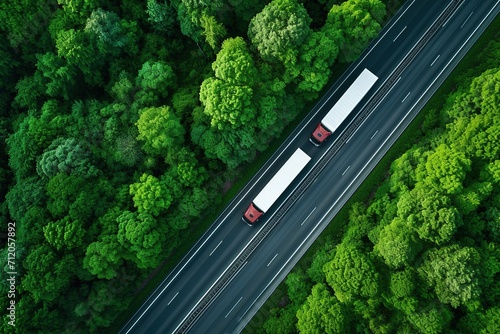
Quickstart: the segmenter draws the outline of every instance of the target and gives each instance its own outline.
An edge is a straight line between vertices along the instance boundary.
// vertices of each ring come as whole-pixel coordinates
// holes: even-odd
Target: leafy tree
[[[29,109],[33,110],[37,109],[41,106],[42,102],[42,98],[45,96],[47,88],[45,85],[43,74],[39,71],[37,71],[31,76],[26,76],[19,80],[15,87],[17,94],[14,99],[15,105],[20,107]]]
[[[172,36],[174,33],[174,26],[176,22],[175,17],[175,13],[174,9],[169,2],[158,3],[156,0],[147,0],[147,8],[148,20],[156,30],[167,34],[167,36]]]
[[[102,85],[104,80],[101,71],[101,69],[104,64],[104,55],[92,42],[91,44],[90,36],[83,31],[79,30],[69,29],[70,30],[60,31],[55,42],[58,56],[64,58],[69,66],[73,65],[79,68],[83,72],[85,81],[92,85]]]
[[[262,58],[267,61],[273,62],[278,61],[282,63],[286,66],[293,67],[297,60],[299,49],[302,44],[308,38],[310,31],[309,25],[311,20],[302,4],[300,4],[295,0],[273,0],[259,13],[253,17],[249,24],[248,35],[253,44],[258,50]]]
[[[55,0],[43,1],[45,0],[23,0],[12,2],[2,2],[0,5],[0,30],[7,32],[8,41],[11,46],[15,48],[20,48],[28,50],[32,50],[35,45],[35,50],[41,47],[48,47],[47,43],[46,28],[50,18],[56,10],[58,6]],[[27,16],[31,19],[26,20]]]
[[[460,319],[459,328],[460,331],[466,333],[496,333],[500,329],[498,319],[500,319],[500,307],[493,307],[488,309],[479,311],[472,313],[468,313],[464,318]]]
[[[298,65],[300,69],[300,80],[297,89],[300,92],[309,93],[313,93],[308,99],[312,99],[317,97],[317,93],[321,90],[328,81],[330,77],[330,68],[336,59],[339,52],[339,47],[337,44],[337,40],[332,39],[326,34],[322,32],[311,32],[310,36],[301,46],[298,59]]]
[[[178,18],[180,23],[180,27],[183,34],[194,40],[198,45],[202,40],[202,35],[205,34],[205,36],[210,35],[210,32],[207,33],[202,24],[203,17],[211,16],[215,17],[217,13],[223,6],[223,1],[219,0],[207,2],[198,0],[182,0],[178,2],[177,7]],[[220,24],[216,29],[224,29]],[[210,27],[206,23],[205,21],[205,27]]]
[[[446,306],[433,303],[421,308],[419,311],[408,315],[408,320],[416,331],[422,333],[437,333],[444,332],[448,328],[453,317],[452,313]]]
[[[9,157],[9,164],[17,178],[19,179],[30,176],[35,169],[36,163],[36,159],[56,136],[56,128],[39,118],[30,115],[23,119],[16,132],[11,135],[6,139]]]
[[[145,151],[151,154],[157,154],[165,156],[169,150],[176,150],[183,144],[185,131],[178,118],[169,106],[165,106],[157,108],[153,107],[142,110],[139,119],[136,124],[139,131],[137,139],[142,140],[145,142],[143,147]]]
[[[339,42],[341,52],[339,56],[341,61],[346,62],[350,62],[355,60],[378,33],[382,29],[380,24],[385,14],[385,6],[383,2],[376,0],[349,0],[339,5],[334,5],[329,12],[326,24],[324,29],[335,31],[341,31],[343,36]]]
[[[95,168],[90,161],[89,153],[75,138],[59,138],[54,140],[41,157],[41,158],[37,164],[37,171],[40,176],[44,177],[52,177],[61,172],[69,175],[73,175],[81,177],[95,177],[99,171]]]
[[[106,212],[103,216],[99,217],[99,222],[103,227],[103,232],[99,235],[98,240],[93,242],[88,245],[83,262],[83,267],[91,273],[101,279],[111,279],[117,277],[125,259],[133,257],[118,240],[117,236],[118,232],[118,225],[117,218],[122,214],[122,210],[116,206]]]
[[[159,224],[153,216],[145,212],[140,213],[125,211],[116,219],[119,225],[118,235],[117,235],[119,243],[134,254],[132,259],[139,268],[152,268],[156,266],[160,263],[163,250],[162,246],[165,240],[166,229],[164,225]]]
[[[402,271],[391,272],[390,278],[389,293],[387,300],[391,306],[401,311],[406,315],[410,315],[416,311],[418,307],[418,300],[414,294],[416,287],[414,272],[410,269],[406,269]]]
[[[324,268],[327,282],[333,289],[338,300],[343,303],[352,302],[356,299],[363,298],[374,298],[378,294],[380,289],[379,284],[379,275],[375,268],[374,264],[368,256],[355,246],[351,244],[342,243],[337,248],[333,260],[325,264]]]
[[[200,19],[200,25],[203,29],[202,33],[205,37],[206,42],[208,43],[213,50],[218,50],[221,42],[225,36],[226,36],[227,32],[223,24],[218,22],[214,16],[209,15],[204,11]]]
[[[144,63],[142,67],[139,71],[137,79],[137,84],[143,89],[147,91],[152,91],[161,96],[166,97],[170,88],[175,87],[176,80],[175,79],[175,74],[172,69],[171,66],[166,63],[161,61],[155,62],[147,61],[149,62]]]
[[[461,217],[457,209],[451,205],[451,201],[449,197],[440,194],[433,188],[428,188],[419,184],[416,188],[411,191],[403,193],[397,203],[399,217],[404,220],[413,228],[418,232],[420,238],[431,241],[437,244],[442,244],[449,241],[453,236],[457,230],[457,228],[463,224]]]
[[[103,328],[108,328],[124,310],[128,307],[129,303],[133,296],[133,292],[123,288],[123,281],[127,285],[131,283],[119,276],[113,281],[97,281],[92,286],[88,298],[83,300],[77,307],[75,311],[79,316],[84,317],[87,327],[91,333],[101,330]],[[118,296],[122,294],[126,296],[124,298],[120,303]]]
[[[200,187],[203,183],[208,177],[207,171],[203,166],[199,167],[194,163],[186,162],[178,164],[176,169],[181,183],[182,184],[187,187]]]
[[[58,250],[65,248],[69,250],[76,248],[82,248],[82,243],[84,239],[85,231],[84,227],[80,221],[71,221],[68,216],[56,222],[51,222],[44,227],[43,229],[45,237],[49,244],[50,244]]]
[[[33,248],[22,264],[28,273],[23,278],[21,284],[22,290],[28,291],[32,294],[35,301],[43,301],[52,302],[68,289],[73,279],[73,274],[76,263],[73,255],[67,255],[61,258],[53,251],[51,247],[46,244],[41,244]]]
[[[27,214],[30,208],[39,207],[43,206],[46,193],[44,188],[45,184],[36,177],[28,177],[30,178],[25,178],[15,183],[6,196],[6,200],[8,205],[10,215],[14,221],[21,221]]]
[[[119,243],[116,235],[106,235],[101,237],[99,241],[96,241],[88,245],[83,263],[83,267],[91,273],[101,279],[112,279],[118,275],[117,271],[122,266],[125,252],[125,250],[121,243]]]
[[[479,254],[474,248],[468,247],[463,247],[456,244],[446,247],[430,250],[425,258],[424,264],[418,269],[419,273],[434,290],[437,296],[442,303],[449,304],[455,308],[461,305],[469,305],[479,297],[480,293],[480,289],[477,275],[479,260]]]
[[[457,152],[443,144],[437,147],[433,154],[429,155],[426,165],[425,165],[427,174],[426,181],[428,184],[433,186],[436,190],[445,192],[447,194],[455,194],[461,192],[463,188],[463,182],[466,176],[466,174],[471,168],[471,161],[465,157],[464,153]]]
[[[297,320],[298,318],[297,329],[302,333],[343,333],[348,331],[348,324],[349,320],[344,309],[335,296],[331,294],[326,286],[321,283],[317,283],[312,289],[311,293],[304,304],[302,306],[297,312]]]
[[[209,78],[204,81],[200,89],[200,99],[205,107],[204,111],[210,118],[210,124],[220,130],[228,129],[228,127],[236,128],[250,123],[255,117],[257,112],[251,101],[252,95],[252,89],[247,86],[238,86],[229,84],[214,78]]]
[[[215,73],[215,77],[234,85],[242,85],[251,87],[258,81],[258,73],[253,59],[244,40],[240,37],[230,38],[224,41],[215,61],[213,62],[212,67]]]
[[[107,53],[118,54],[121,48],[123,48],[127,43],[127,35],[125,35],[121,25],[120,19],[116,13],[103,10],[98,8],[92,12],[86,23],[84,31],[97,40],[97,45],[101,53]]]
[[[48,197],[47,208],[55,218],[63,218],[69,211],[71,204],[75,202],[86,182],[83,178],[71,175],[67,175],[63,173],[58,173],[48,181],[46,188]]]
[[[134,204],[137,208],[139,213],[148,213],[154,216],[158,216],[162,212],[169,208],[173,200],[168,187],[169,185],[163,181],[151,175],[143,174],[138,183],[134,183],[130,185],[130,194],[133,195]]]
[[[66,100],[70,100],[70,96],[74,96],[74,89],[75,91],[77,73],[75,67],[67,65],[65,60],[50,52],[48,52],[42,55],[37,55],[38,60],[36,65],[38,70],[43,76],[46,82],[45,84],[46,88],[45,93],[51,97],[62,97]]]
[[[298,304],[302,304],[306,299],[309,293],[311,287],[307,281],[307,277],[304,272],[300,271],[296,271],[289,274],[286,279],[285,282],[287,286],[288,290],[288,296],[292,303]]]
[[[393,269],[397,269],[404,266],[408,266],[413,262],[421,248],[420,240],[416,237],[415,232],[411,230],[405,222],[398,218],[395,218],[392,222],[381,230],[378,242],[374,247],[374,251],[382,256],[386,264]]]

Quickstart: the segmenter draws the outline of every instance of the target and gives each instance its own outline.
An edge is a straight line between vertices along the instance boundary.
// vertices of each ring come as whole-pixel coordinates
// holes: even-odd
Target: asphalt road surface
[[[194,324],[189,333],[239,333],[369,173],[497,14],[500,8],[499,1],[480,1],[464,0],[449,20],[443,25],[402,74],[398,81],[328,165],[252,255],[240,271]],[[254,227],[248,227],[241,219],[242,212],[294,151],[299,147],[312,157],[309,167],[315,165],[335,141],[336,137],[365,105],[434,22],[451,1],[414,0],[408,2],[382,31],[360,58],[315,106],[311,112],[267,163],[229,205],[212,226],[123,328],[121,333],[173,333],[251,240],[273,215],[309,171],[307,167],[282,196]],[[379,77],[378,81],[337,133],[318,149],[308,142],[309,133],[365,67]]]

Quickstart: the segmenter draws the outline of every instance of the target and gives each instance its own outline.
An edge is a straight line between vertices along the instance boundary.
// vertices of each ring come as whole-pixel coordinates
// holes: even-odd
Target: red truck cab
[[[309,140],[313,145],[318,146],[329,136],[333,133],[332,132],[326,129],[322,124],[323,123],[319,123],[315,130],[311,133],[311,138],[310,136]]]
[[[253,202],[252,202],[244,213],[244,214],[242,218],[244,222],[251,226],[263,215],[263,212],[255,206]]]

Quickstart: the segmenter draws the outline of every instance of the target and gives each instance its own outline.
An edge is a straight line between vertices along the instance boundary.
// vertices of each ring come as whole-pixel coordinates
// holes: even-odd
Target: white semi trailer
[[[378,79],[379,78],[372,73],[366,68],[362,72],[353,83],[339,99],[322,120],[311,134],[310,142],[316,146],[318,146],[336,130],[349,115],[373,86]]]
[[[269,209],[303,169],[311,159],[309,156],[300,149],[297,149],[294,153],[266,185],[255,198],[244,213],[242,218],[247,224],[252,225]]]

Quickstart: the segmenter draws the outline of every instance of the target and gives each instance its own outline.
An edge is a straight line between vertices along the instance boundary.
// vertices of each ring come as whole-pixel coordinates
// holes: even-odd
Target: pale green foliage
[[[356,299],[361,298],[373,298],[379,293],[379,275],[374,266],[370,258],[364,253],[353,245],[342,243],[337,247],[335,255],[332,261],[328,262],[324,267],[327,282],[333,289],[337,298],[343,303],[352,302]]]
[[[52,142],[50,146],[44,152],[37,164],[37,171],[40,176],[52,177],[61,172],[69,175],[73,175],[81,177],[95,177],[98,172],[97,168],[92,165],[89,152],[74,138],[58,138]]]
[[[145,108],[141,113],[139,119],[136,124],[139,131],[138,139],[144,141],[145,143],[143,147],[146,152],[166,156],[169,150],[176,150],[184,141],[184,135],[185,131],[178,118],[169,106]]]
[[[397,204],[398,210],[398,216],[418,232],[420,238],[432,241],[437,244],[442,244],[450,240],[457,230],[463,223],[460,215],[456,208],[452,206],[450,198],[445,195],[441,195],[433,188],[428,188],[424,186],[419,186],[411,191],[406,192],[402,194]]]
[[[140,213],[148,213],[154,216],[158,216],[162,212],[169,208],[173,200],[172,196],[168,188],[168,184],[161,180],[151,175],[143,174],[138,183],[134,183],[130,185],[130,193],[133,197],[134,205]]]
[[[347,331],[348,320],[344,313],[343,309],[336,297],[329,292],[327,287],[321,283],[315,285],[306,301],[297,312],[297,320],[298,318],[297,328],[300,333],[314,333],[318,334],[329,333],[343,333]]]
[[[103,10],[99,7],[96,11],[95,9],[87,20],[85,27],[85,32],[89,34],[97,40],[97,45],[100,51],[104,53],[107,52],[116,53],[127,44],[127,38],[122,29],[120,19],[116,13]]]
[[[169,89],[175,86],[176,81],[175,74],[172,69],[170,65],[162,61],[154,62],[148,61],[143,64],[142,68],[138,71],[137,83],[141,88],[147,91],[149,90],[153,91],[159,95],[166,97]]]
[[[69,217],[66,217],[56,222],[51,222],[43,228],[45,238],[48,242],[58,250],[62,250],[64,248],[71,250],[78,247],[79,248],[82,246],[83,238],[85,234],[85,230],[81,222],[77,220],[72,222]]]
[[[231,84],[252,86],[257,80],[257,75],[258,73],[253,59],[244,40],[240,37],[226,39],[222,44],[222,48],[217,55],[216,61],[213,62],[212,67],[215,73],[216,78],[226,81]]]
[[[180,181],[184,186],[189,187],[200,187],[208,177],[206,170],[203,166],[199,167],[195,164],[190,162],[184,162],[177,165],[177,172]]]
[[[328,18],[324,30],[341,31],[342,36],[339,42],[341,51],[340,60],[346,62],[350,62],[356,60],[364,49],[372,39],[376,37],[381,28],[380,23],[385,12],[385,7],[384,3],[378,0],[348,0],[339,5],[334,5],[328,14]]]
[[[200,18],[200,25],[203,29],[202,33],[205,37],[206,42],[210,45],[213,50],[218,50],[221,42],[227,33],[227,32],[223,24],[218,22],[214,16],[209,15],[205,12],[203,12]]]
[[[428,184],[433,186],[437,191],[443,191],[447,194],[455,194],[461,192],[463,188],[463,182],[467,173],[471,168],[471,161],[466,158],[464,154],[456,151],[443,144],[436,148],[436,149],[428,158],[426,165],[425,165],[427,174],[426,181]]]
[[[158,223],[155,218],[146,212],[140,213],[125,211],[117,218],[119,228],[117,238],[121,245],[123,246],[134,254],[131,260],[133,260],[139,268],[152,268],[158,265],[161,259],[161,254],[163,250],[163,244],[165,237],[166,227]]]
[[[381,230],[378,242],[374,247],[374,251],[382,256],[387,265],[394,269],[409,265],[412,263],[421,247],[420,242],[413,231],[407,226],[405,222],[398,218],[395,218],[392,222]]]
[[[204,111],[210,118],[210,124],[220,130],[223,130],[228,127],[237,128],[253,121],[257,112],[252,103],[252,89],[247,86],[236,86],[214,78],[210,78],[203,81],[200,91],[200,99],[205,107]]]
[[[272,0],[261,12],[254,16],[249,25],[248,34],[251,41],[257,48],[263,60],[272,61],[278,60],[284,64],[292,66],[296,63],[299,49],[310,33],[309,25],[311,20],[302,4],[300,4],[295,0]]]
[[[479,297],[480,293],[478,278],[479,270],[478,266],[479,262],[479,254],[474,248],[468,247],[462,247],[458,245],[453,245],[445,247],[431,250],[427,255],[423,266],[419,268],[419,273],[428,283],[434,290],[437,296],[442,303],[449,304],[456,308],[461,305],[466,305]]]

